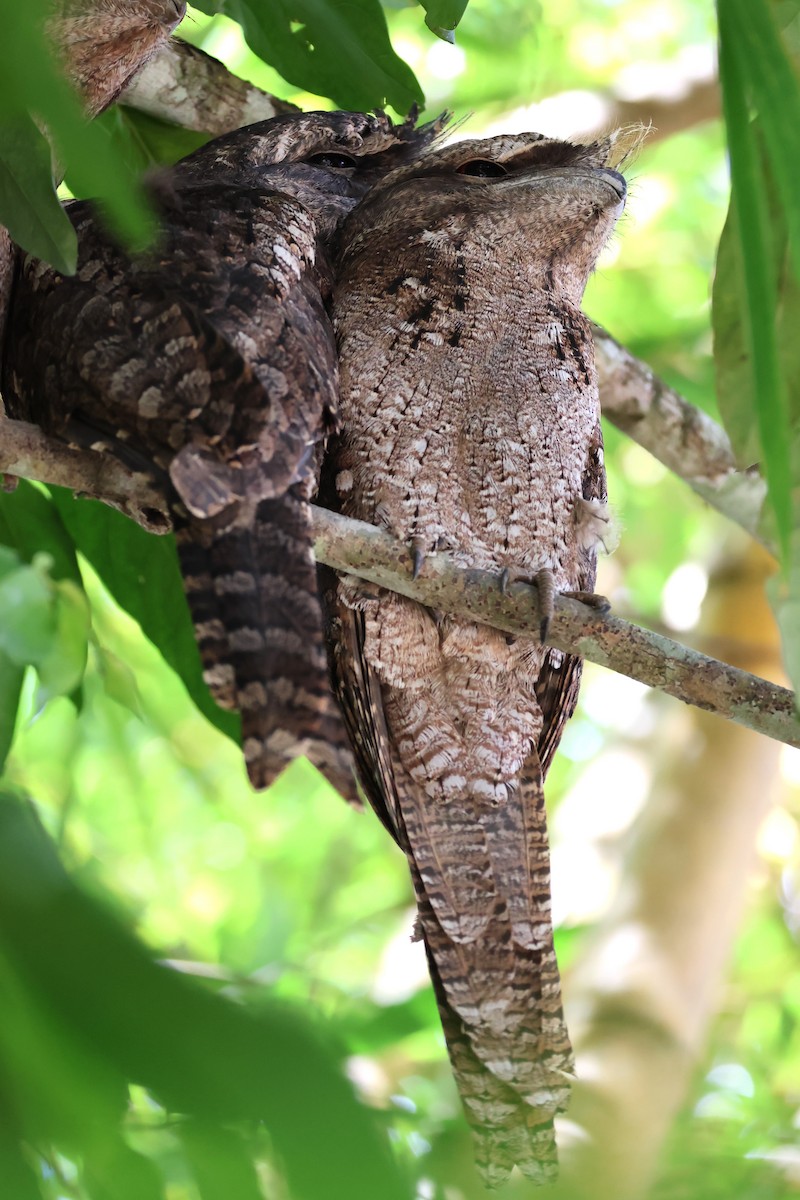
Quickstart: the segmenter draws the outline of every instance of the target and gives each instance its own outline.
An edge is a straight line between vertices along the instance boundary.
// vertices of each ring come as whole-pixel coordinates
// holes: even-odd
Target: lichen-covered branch
[[[756,467],[743,471],[738,469],[727,434],[710,416],[685,400],[599,326],[593,325],[603,415],[692,487],[699,496],[773,551],[773,547],[759,525],[766,490],[764,480]]]
[[[166,510],[163,489],[150,477],[130,470],[111,455],[76,449],[45,435],[38,426],[0,416],[0,474],[7,477],[7,485],[12,486],[15,478],[25,478],[67,488],[83,497],[100,500],[116,508],[151,532],[164,533],[171,529],[171,520]]]
[[[795,715],[793,693],[653,632],[564,597],[557,597],[548,642],[566,652],[571,652],[789,745],[800,747],[800,723]],[[313,509],[315,552],[319,561],[406,595],[432,608],[455,613],[510,632],[534,633],[540,625],[536,587],[518,582],[502,594],[497,573],[458,568],[446,554],[429,555],[417,579],[412,578],[412,551],[382,530],[321,509]],[[57,484],[113,504],[151,530],[162,533],[170,524],[158,482],[133,473],[109,455],[71,450],[26,423],[4,420],[0,424],[0,472]]]
[[[195,47],[178,39],[172,39],[155,58],[151,60],[131,83],[120,99],[123,103],[166,121],[193,130],[210,133],[216,136],[252,123],[270,118],[282,113],[296,110],[295,106],[266,93],[229,72],[222,63]]]

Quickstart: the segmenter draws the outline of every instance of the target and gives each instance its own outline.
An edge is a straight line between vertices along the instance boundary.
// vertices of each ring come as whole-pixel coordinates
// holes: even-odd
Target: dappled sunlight
[[[686,631],[693,628],[697,623],[708,586],[708,571],[698,563],[688,562],[676,568],[665,583],[662,598],[661,615],[666,625],[671,629],[677,631]]]
[[[796,857],[800,842],[800,830],[796,816],[791,815],[784,807],[776,805],[768,814],[762,823],[758,836],[757,849],[762,858],[779,863],[785,863]]]
[[[371,989],[371,994],[376,1003],[384,1005],[400,1003],[408,999],[422,988],[429,986],[429,977],[424,945],[421,940],[412,940],[416,911],[411,907],[403,914],[398,931],[385,945],[379,960]]]

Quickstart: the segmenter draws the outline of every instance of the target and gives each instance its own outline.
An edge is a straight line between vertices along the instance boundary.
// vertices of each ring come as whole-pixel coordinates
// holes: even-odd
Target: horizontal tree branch
[[[795,714],[793,692],[690,649],[666,637],[559,595],[547,642],[565,652],[573,653],[792,746],[800,746],[800,724]],[[312,511],[316,559],[338,570],[351,573],[432,607],[510,632],[534,635],[539,626],[538,595],[535,586],[515,582],[503,594],[497,572],[458,568],[446,554],[430,554],[416,579],[412,578],[412,550],[375,527],[317,508]],[[30,425],[5,419],[0,424],[0,471],[72,488],[75,492],[109,501],[152,530],[163,532],[170,522],[158,483],[133,473],[110,455],[71,450]]]
[[[674,697],[793,746],[800,746],[800,723],[795,714],[793,692],[700,653],[663,636],[566,597],[558,596],[546,643],[659,689]],[[405,595],[429,607],[466,617],[508,632],[534,634],[539,624],[538,594],[535,586],[517,582],[501,593],[498,572],[459,568],[444,554],[429,555],[416,579],[412,579],[412,550],[382,530],[322,509],[313,509],[315,553],[319,561]]]

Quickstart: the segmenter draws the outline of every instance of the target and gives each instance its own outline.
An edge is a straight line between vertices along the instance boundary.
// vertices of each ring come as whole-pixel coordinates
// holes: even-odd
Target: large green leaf
[[[43,667],[41,699],[71,690],[82,676],[85,663],[88,632],[88,611],[82,591],[82,580],[73,542],[50,499],[43,491],[26,481],[20,481],[15,491],[0,493],[0,575],[18,566],[19,560],[29,563],[38,555],[45,554],[49,563],[49,575],[56,581],[55,610],[48,619],[48,628],[53,636],[52,642],[45,645],[38,665]],[[2,653],[0,657],[0,766],[4,762],[13,739],[25,665],[12,655]],[[5,611],[0,619],[6,624],[12,615]]]
[[[768,502],[780,545],[783,573],[772,589],[772,600],[781,627],[785,664],[796,689],[800,692],[800,351],[796,332],[800,313],[800,194],[797,188],[797,163],[800,158],[800,89],[766,0],[719,0],[720,74],[731,164],[732,198],[729,219],[722,239],[714,292],[715,353],[721,406],[739,455],[751,459],[755,449],[747,418],[757,430],[760,461],[767,481]]]
[[[28,666],[34,666],[40,679],[37,700],[40,705],[53,696],[70,694],[80,685],[85,670],[90,626],[88,603],[82,589],[69,579],[54,581],[49,574],[53,561],[46,553],[35,553],[30,564],[23,562],[15,551],[2,546],[0,550],[0,767],[4,761],[13,740],[24,670]]]
[[[748,70],[738,0],[721,0],[719,7],[720,39],[720,74],[730,156],[734,206],[733,213],[740,307],[752,378],[756,422],[761,450],[761,461],[767,482],[769,502],[774,514],[782,556],[786,561],[791,527],[789,413],[780,366],[775,323],[777,288],[766,188],[757,145],[748,110]]]
[[[213,135],[177,126],[123,104],[115,104],[96,119],[95,124],[107,132],[115,152],[126,159],[134,171],[143,171],[159,165],[170,165],[188,155],[209,141]]]
[[[454,42],[454,31],[461,19],[466,9],[469,0],[418,0],[426,13],[426,25],[435,33],[444,40]]]
[[[76,500],[68,490],[52,488],[47,492],[23,480],[13,493],[0,493],[0,544],[12,547],[27,563],[44,551],[52,562],[52,578],[83,586],[76,554],[78,550],[91,564],[118,604],[133,617],[183,682],[200,711],[238,745],[241,725],[237,716],[220,708],[213,700],[202,677],[202,669],[185,598],[173,539],[152,536],[116,511],[96,501]],[[56,619],[68,622],[63,629],[65,653],[75,642],[77,623],[66,621],[73,595],[64,591]],[[115,684],[132,699],[132,689],[123,677],[121,663]],[[56,671],[56,664],[50,659],[47,666],[48,681]],[[101,666],[110,665],[102,657]]]
[[[207,13],[221,12],[238,21],[252,50],[291,83],[319,95],[328,96],[343,108],[364,110],[389,104],[402,114],[423,101],[423,95],[413,72],[395,53],[390,42],[385,17],[378,0],[198,0],[197,7]]]
[[[232,1132],[202,1121],[186,1121],[181,1125],[179,1133],[182,1145],[189,1161],[201,1200],[264,1200],[252,1159],[243,1138]]]
[[[52,600],[52,583],[47,574],[48,561],[45,555],[35,556],[33,565],[18,564],[15,569],[5,570],[0,578],[0,650],[20,666],[38,662],[49,653],[56,633],[56,617]]]
[[[23,113],[0,123],[0,224],[5,225],[15,242],[65,273],[74,273],[77,259],[77,238],[73,227],[57,198],[53,177],[49,145],[29,116]]]
[[[5,652],[0,651],[0,773],[2,771],[14,738],[24,676],[24,668],[14,661]]]
[[[133,1167],[147,1187],[110,1193],[126,1200],[157,1195],[157,1180],[141,1161],[135,1162],[115,1128],[125,1109],[119,1086],[129,1079],[149,1089],[168,1110],[198,1118],[185,1132],[206,1197],[222,1195],[214,1185],[219,1167],[235,1171],[233,1197],[251,1200],[253,1175],[242,1161],[243,1140],[225,1134],[224,1124],[239,1121],[250,1139],[251,1122],[265,1122],[296,1200],[408,1200],[409,1194],[372,1116],[357,1102],[331,1051],[306,1019],[282,1006],[268,1005],[255,1010],[213,994],[180,973],[158,964],[103,906],[79,890],[65,874],[30,808],[13,796],[0,797],[0,988],[5,999],[0,1041],[0,1092],[12,1067],[16,1111],[24,1116],[26,1142],[66,1135],[102,1183],[110,1184],[109,1160],[127,1175]],[[204,1127],[211,1133],[205,1151],[199,1141]]]
[[[202,669],[184,592],[173,538],[151,535],[113,509],[96,501],[77,500],[66,489],[50,488],[53,503],[77,550],[88,560],[118,604],[138,622],[145,633],[180,677],[200,711],[224,733],[238,743],[240,739],[240,724],[238,716],[222,709],[214,702],[202,677]]]
[[[800,198],[798,194],[798,164],[800,160],[800,83],[783,45],[777,24],[779,18],[788,24],[797,19],[800,7],[795,0],[783,5],[770,4],[765,0],[723,0],[723,4],[732,6],[736,14],[735,21],[736,51],[759,121],[768,150],[773,178],[782,202],[783,213],[788,229],[795,273],[800,279]]]
[[[20,480],[12,492],[0,492],[0,545],[12,548],[27,563],[37,554],[45,551],[52,561],[51,576],[58,580],[67,579],[80,586],[82,579],[73,540],[50,496],[45,490],[25,480]]]
[[[746,321],[746,301],[741,274],[741,251],[733,201],[719,243],[712,295],[712,317],[717,395],[720,411],[741,468],[760,462],[761,450],[758,427],[755,417],[757,408],[752,357]],[[786,216],[777,191],[771,184],[772,174],[768,163],[762,159],[765,196],[768,219],[771,270],[776,286],[776,299],[774,315],[776,350],[790,420],[793,424],[800,415],[800,338],[796,337],[800,324],[800,281],[792,268]]]

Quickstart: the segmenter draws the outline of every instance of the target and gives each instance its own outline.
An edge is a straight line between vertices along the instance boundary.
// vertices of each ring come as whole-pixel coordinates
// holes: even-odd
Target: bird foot
[[[519,568],[505,567],[501,573],[499,581],[500,590],[503,595],[507,594],[510,584],[517,582],[523,582],[527,584],[532,584],[537,588],[540,622],[539,635],[542,642],[546,640],[554,610],[554,602],[556,593],[553,574],[551,568],[544,568],[531,574]]]
[[[611,605],[606,597],[592,592],[582,591],[565,591],[558,593],[556,589],[552,569],[544,568],[532,574],[517,568],[507,567],[500,574],[499,583],[501,594],[506,595],[510,584],[517,582],[536,585],[538,595],[540,624],[539,635],[542,642],[546,641],[554,611],[555,598],[557,594],[568,598],[577,600],[603,613],[610,611]]]
[[[427,556],[424,542],[422,538],[413,537],[410,544],[412,556],[412,580],[416,580],[419,576],[423,568]]]
[[[456,544],[446,537],[426,538],[416,534],[410,540],[409,544],[412,557],[412,579],[416,580],[420,575],[429,554],[439,551],[453,550]]]
[[[608,613],[611,609],[611,604],[607,597],[597,593],[582,591],[565,591],[560,594],[566,598],[573,599],[593,608],[599,613],[603,614]]]

